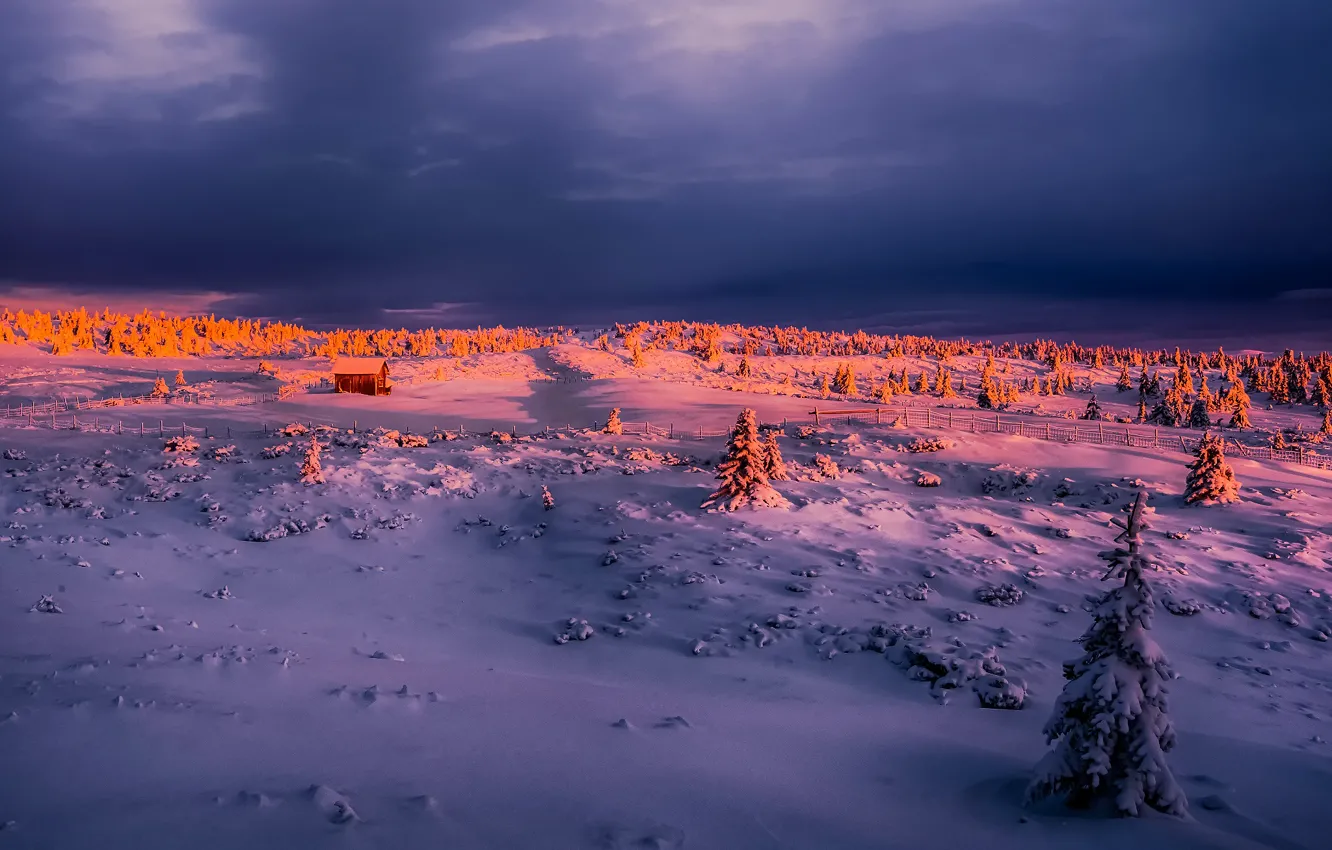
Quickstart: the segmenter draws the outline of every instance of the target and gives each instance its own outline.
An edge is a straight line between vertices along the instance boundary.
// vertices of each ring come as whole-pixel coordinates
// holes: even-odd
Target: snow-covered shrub
[[[167,439],[164,446],[163,451],[170,453],[174,452],[179,453],[191,453],[199,450],[199,443],[193,436],[187,435],[181,435],[172,437]]]
[[[304,424],[297,422],[292,422],[278,431],[278,435],[289,437],[303,436],[309,433],[309,428]]]
[[[511,443],[515,437],[512,433],[495,430],[489,433],[489,438],[494,444],[505,445]]]
[[[171,391],[166,382],[161,376],[156,378],[151,394],[154,397],[164,397],[170,395]]]
[[[976,591],[976,597],[978,601],[995,607],[1016,605],[1020,602],[1024,595],[1023,591],[1011,582],[999,585],[987,585],[980,588]]]
[[[1086,804],[1098,796],[1112,796],[1116,809],[1123,815],[1139,815],[1143,803],[1162,812],[1183,816],[1187,810],[1187,798],[1175,780],[1164,757],[1174,746],[1175,734],[1167,712],[1166,682],[1173,678],[1167,659],[1148,633],[1155,607],[1152,592],[1142,575],[1149,563],[1139,549],[1147,493],[1140,491],[1128,521],[1117,522],[1124,531],[1115,541],[1127,545],[1102,555],[1112,564],[1105,579],[1121,579],[1124,583],[1101,596],[1093,613],[1094,622],[1079,640],[1085,651],[1084,657],[1065,665],[1066,683],[1044,732],[1055,748],[1042,759],[1027,793],[1029,802],[1063,793],[1072,804]]]
[[[929,438],[917,438],[905,446],[907,452],[914,453],[930,453],[939,452],[951,448],[956,444],[952,440],[931,437]]]
[[[813,466],[818,476],[828,479],[836,479],[840,477],[841,471],[835,461],[827,455],[820,453],[815,453],[813,460]]]
[[[555,500],[552,494],[546,485],[542,485],[541,493],[543,508],[548,511],[553,509],[555,506]]]
[[[942,482],[941,477],[933,473],[925,472],[921,472],[917,477],[915,481],[916,486],[928,488],[937,487],[941,486]]]
[[[604,428],[603,433],[611,435],[619,435],[623,434],[623,426],[620,417],[621,409],[617,407],[611,410]]]
[[[237,448],[234,444],[233,445],[217,446],[211,450],[210,454],[213,460],[221,462],[229,460],[237,456]]]
[[[814,437],[818,433],[818,429],[809,425],[802,425],[797,427],[794,435],[797,439],[804,440],[808,440]]]
[[[907,670],[907,675],[912,679],[931,683],[931,689],[937,699],[946,700],[949,691],[971,685],[982,707],[1020,709],[1025,702],[1026,690],[1020,682],[1010,682],[994,647],[978,650],[972,649],[960,640],[939,641],[906,639],[895,642],[890,657]]]
[[[279,444],[264,448],[261,452],[261,457],[265,459],[275,459],[290,452],[293,447],[293,443],[289,443]]]
[[[422,435],[411,434],[407,434],[400,437],[399,445],[404,448],[420,448],[427,447],[429,443],[428,438]]]
[[[308,485],[321,484],[325,481],[322,470],[321,457],[323,446],[317,439],[312,439],[305,453],[300,471],[301,475],[301,482]]]
[[[1206,505],[1238,502],[1239,498],[1239,484],[1224,455],[1224,443],[1221,438],[1206,432],[1201,439],[1193,462],[1186,480],[1185,502],[1189,504],[1200,503]]]
[[[60,614],[64,613],[54,600],[52,596],[48,595],[43,595],[29,610],[32,612],[43,613]]]
[[[3,459],[8,460],[21,460],[26,459],[26,455],[22,450],[12,449],[5,449],[3,453]]]
[[[1191,598],[1179,598],[1169,594],[1163,597],[1163,606],[1170,613],[1179,616],[1193,616],[1201,612],[1203,607],[1198,600]]]
[[[561,631],[556,633],[554,640],[556,644],[565,644],[571,641],[585,641],[594,635],[594,630],[586,619],[570,618],[564,625]]]
[[[1018,468],[1006,464],[1002,464],[989,470],[981,483],[982,492],[987,495],[1017,494],[1025,492],[1035,485],[1039,479],[1038,473],[1032,470]]]
[[[756,414],[752,409],[745,408],[740,414],[728,440],[726,457],[719,466],[717,475],[720,485],[702,504],[703,508],[714,507],[718,510],[733,511],[744,506],[765,507],[788,507],[789,503],[770,485],[766,469],[766,451],[758,433]]]

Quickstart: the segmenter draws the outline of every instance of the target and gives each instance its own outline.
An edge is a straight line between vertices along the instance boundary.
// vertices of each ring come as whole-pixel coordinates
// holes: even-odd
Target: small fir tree
[[[885,404],[891,403],[894,397],[894,393],[893,380],[890,378],[884,381],[882,385],[878,388],[877,399],[881,402]]]
[[[1173,676],[1164,653],[1148,634],[1155,608],[1152,592],[1143,575],[1149,563],[1140,548],[1147,494],[1140,491],[1126,521],[1113,520],[1123,531],[1115,540],[1124,545],[1101,555],[1111,563],[1104,580],[1122,579],[1122,585],[1102,594],[1093,612],[1094,622],[1078,641],[1085,648],[1083,657],[1063,667],[1067,681],[1043,733],[1056,747],[1042,759],[1027,793],[1028,803],[1061,793],[1070,805],[1087,806],[1099,797],[1111,797],[1119,814],[1138,816],[1144,804],[1165,813],[1184,817],[1188,803],[1164,757],[1175,745],[1175,733],[1168,715],[1166,684]]]
[[[828,376],[826,374],[820,377],[819,392],[821,397],[825,399],[829,398],[831,393],[831,388]]]
[[[923,370],[916,385],[915,390],[918,394],[925,394],[929,392],[929,384],[926,373]]]
[[[1188,423],[1189,428],[1207,429],[1211,426],[1210,416],[1209,414],[1207,404],[1200,395],[1194,402],[1191,408]]]
[[[608,419],[603,429],[603,433],[614,435],[619,435],[623,434],[623,425],[620,418],[621,409],[617,407],[612,409],[609,414]]]
[[[1116,384],[1116,390],[1119,392],[1126,392],[1132,388],[1132,381],[1129,373],[1127,363],[1121,365],[1121,369]]]
[[[766,469],[767,451],[759,435],[756,414],[752,409],[745,408],[740,414],[728,440],[727,455],[718,468],[717,479],[722,483],[702,504],[703,508],[713,507],[725,511],[733,511],[745,506],[764,507],[787,507],[789,503],[770,485]]]
[[[764,437],[764,467],[769,481],[789,480],[789,474],[778,444],[775,431],[769,430]]]
[[[182,370],[178,370],[175,376],[174,381],[175,386],[179,387],[188,385]]]
[[[321,484],[325,482],[321,462],[322,445],[317,439],[312,438],[306,450],[300,470],[301,476],[301,482],[307,485]]]
[[[159,376],[156,378],[153,389],[151,394],[156,397],[169,395],[171,391],[163,378]]]
[[[742,356],[742,358],[737,369],[737,376],[744,378],[750,378],[752,375],[752,369],[748,355]]]
[[[542,485],[541,492],[542,502],[544,510],[552,510],[555,506],[555,501],[553,496],[546,485]]]
[[[1097,401],[1095,394],[1092,394],[1088,401],[1082,417],[1085,420],[1100,420],[1102,417],[1102,411],[1100,406]]]
[[[1332,436],[1332,410],[1326,410],[1324,413],[1319,433],[1325,436]]]
[[[1189,504],[1201,503],[1206,505],[1237,502],[1239,498],[1239,484],[1224,454],[1224,443],[1221,438],[1210,433],[1205,433],[1200,441],[1195,457],[1186,480],[1185,502]]]

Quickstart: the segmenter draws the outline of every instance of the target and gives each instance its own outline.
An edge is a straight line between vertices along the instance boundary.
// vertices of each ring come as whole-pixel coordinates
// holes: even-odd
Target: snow
[[[840,424],[777,436],[791,479],[771,481],[789,510],[702,511],[727,439],[679,440],[598,433],[613,406],[629,421],[725,428],[748,406],[766,423],[803,416],[818,400],[686,382],[632,374],[594,379],[595,348],[572,347],[469,361],[477,377],[401,384],[388,399],[311,393],[253,408],[155,407],[143,417],[212,425],[195,450],[167,452],[161,437],[0,426],[0,826],[0,847],[286,848],[350,842],[363,846],[489,848],[1120,848],[1314,848],[1326,845],[1332,728],[1332,472],[1228,457],[1242,488],[1236,505],[1185,505],[1189,455],[982,434]],[[1049,803],[1023,808],[1023,793],[1047,747],[1041,730],[1063,688],[1062,663],[1077,658],[1117,529],[1110,523],[1142,488],[1156,512],[1145,538],[1158,610],[1150,636],[1171,660],[1170,716],[1178,741],[1166,757],[1190,804],[1187,820],[1156,813],[1122,821]],[[80,356],[24,359],[3,389],[12,397],[147,392],[157,371],[238,394],[273,384],[245,360],[140,361]],[[300,467],[311,436],[319,438],[323,484],[302,485]],[[290,422],[352,424],[362,432],[273,433]],[[813,375],[801,358],[750,358],[756,376],[782,362]],[[531,426],[568,423],[587,430],[534,440]],[[469,433],[446,440],[406,440],[462,424]],[[1107,412],[1129,411],[1137,396],[1109,394]],[[857,382],[875,380],[876,363],[856,363]],[[1256,425],[1294,415],[1255,408]],[[648,370],[680,353],[648,350]],[[552,372],[546,357],[577,365],[579,372]],[[394,370],[428,377],[430,360]],[[1086,396],[1054,399],[1079,414]]]

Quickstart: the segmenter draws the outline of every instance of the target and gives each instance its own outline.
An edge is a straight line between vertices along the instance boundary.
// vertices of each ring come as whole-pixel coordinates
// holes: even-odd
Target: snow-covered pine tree
[[[159,376],[156,378],[151,395],[156,396],[165,396],[170,394],[170,390],[163,378]]]
[[[1138,403],[1138,409],[1136,419],[1137,423],[1144,423],[1148,421],[1149,415],[1144,398],[1140,396]]]
[[[1123,815],[1140,815],[1143,804],[1166,813],[1184,817],[1188,800],[1174,778],[1165,758],[1176,742],[1168,712],[1166,684],[1173,676],[1163,652],[1148,634],[1155,606],[1152,592],[1142,573],[1149,563],[1140,550],[1147,493],[1140,491],[1126,521],[1113,520],[1123,531],[1115,541],[1125,545],[1101,555],[1111,563],[1104,580],[1122,579],[1124,583],[1101,596],[1093,612],[1093,623],[1078,641],[1084,647],[1084,657],[1063,666],[1067,682],[1043,733],[1055,747],[1037,764],[1036,775],[1027,792],[1028,803],[1061,793],[1070,805],[1087,806],[1100,797],[1111,797],[1116,810]]]
[[[1285,439],[1284,432],[1278,429],[1271,439],[1271,447],[1275,450],[1284,450],[1288,449],[1288,445]]]
[[[827,399],[831,393],[831,386],[827,375],[826,374],[820,377],[819,392],[822,398]]]
[[[764,507],[786,507],[790,504],[770,485],[766,469],[766,450],[758,432],[756,413],[747,407],[740,414],[728,440],[727,455],[718,468],[717,479],[722,483],[702,504],[703,508],[714,507],[719,510],[732,511],[745,506]]]
[[[942,372],[942,387],[939,392],[941,399],[948,399],[957,398],[959,393],[953,388],[952,371],[945,368]]]
[[[619,435],[623,434],[623,426],[620,417],[621,409],[617,407],[612,409],[609,414],[608,419],[603,429],[603,433],[614,435]]]
[[[1128,369],[1127,363],[1121,365],[1121,369],[1116,384],[1116,390],[1119,392],[1124,392],[1132,389],[1132,381]]]
[[[918,394],[925,394],[929,392],[929,383],[926,373],[922,370],[917,383],[915,389]]]
[[[553,496],[546,485],[542,485],[541,492],[542,502],[544,510],[552,510],[555,506],[555,501]]]
[[[1325,410],[1319,433],[1325,436],[1332,436],[1332,410]]]
[[[1088,420],[1100,420],[1102,417],[1102,411],[1097,401],[1094,392],[1089,399],[1081,419]]]
[[[187,382],[183,374],[183,370],[178,370],[174,379],[174,385],[178,387],[187,385]]]
[[[1185,500],[1188,504],[1200,503],[1205,504],[1228,503],[1239,501],[1239,484],[1232,469],[1225,458],[1223,439],[1210,433],[1203,433],[1186,481]]]
[[[302,465],[300,469],[301,477],[301,482],[309,485],[325,483],[321,463],[321,453],[323,447],[316,438],[312,438],[304,455]]]
[[[1211,427],[1211,423],[1207,405],[1201,395],[1194,402],[1190,410],[1188,425],[1191,428],[1207,429]]]
[[[764,436],[764,467],[769,481],[789,480],[789,474],[778,444],[775,431],[769,430]]]
[[[737,376],[744,378],[750,378],[752,375],[752,369],[748,355],[744,355],[741,360],[737,369]]]
[[[888,377],[878,389],[877,396],[879,401],[886,404],[892,402],[895,393],[891,377]]]

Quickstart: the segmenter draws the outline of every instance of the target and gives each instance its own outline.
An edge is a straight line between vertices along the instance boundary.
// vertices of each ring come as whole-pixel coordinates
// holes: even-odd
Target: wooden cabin
[[[333,380],[335,392],[344,393],[357,393],[374,396],[387,395],[391,392],[391,383],[388,378],[388,362],[382,358],[339,358],[332,363]]]

